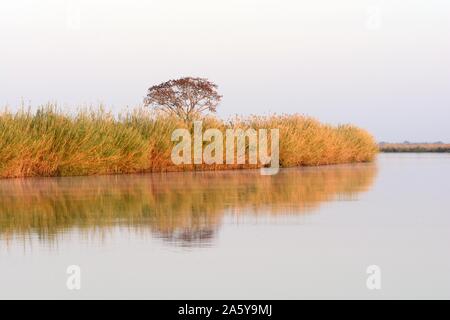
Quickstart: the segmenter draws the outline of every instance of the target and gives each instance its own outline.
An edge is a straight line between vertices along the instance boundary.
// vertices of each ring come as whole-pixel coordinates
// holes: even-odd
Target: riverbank
[[[162,171],[234,169],[260,167],[260,165],[174,165],[171,159],[171,152],[175,143],[170,140],[174,129],[185,128],[192,131],[192,126],[188,126],[177,118],[155,114],[145,109],[138,109],[121,116],[115,116],[101,109],[80,111],[72,115],[62,112],[50,104],[35,112],[23,111],[13,113],[6,111],[0,114],[0,178],[43,176],[70,176],[111,174]],[[278,128],[280,133],[280,167],[309,166],[372,161],[379,150],[372,136],[364,130],[351,125],[332,126],[321,123],[314,119],[298,114],[295,115],[278,115],[263,117],[234,118],[227,121],[211,117],[202,118],[204,129],[217,128],[223,132],[227,129],[248,128],[261,129]]]
[[[379,145],[380,152],[391,153],[411,152],[414,153],[425,153],[430,152],[441,153],[445,153],[450,152],[450,144],[438,143],[384,143]]]

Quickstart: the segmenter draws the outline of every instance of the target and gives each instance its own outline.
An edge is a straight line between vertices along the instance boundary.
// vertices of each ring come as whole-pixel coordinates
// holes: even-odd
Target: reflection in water
[[[56,241],[59,236],[74,230],[79,230],[83,234],[101,234],[114,226],[124,226],[138,232],[149,230],[153,235],[179,245],[196,246],[208,244],[214,237],[225,214],[240,215],[248,214],[297,215],[309,212],[324,202],[339,199],[354,199],[357,193],[367,190],[371,186],[376,174],[375,164],[358,164],[313,168],[294,168],[281,170],[279,174],[274,176],[261,176],[257,170],[210,172],[197,172],[89,177],[43,178],[4,180],[0,181],[0,240],[9,240],[13,237],[35,235],[44,241]]]

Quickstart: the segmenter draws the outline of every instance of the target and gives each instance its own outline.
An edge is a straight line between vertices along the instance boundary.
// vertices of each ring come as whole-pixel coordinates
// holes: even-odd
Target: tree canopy
[[[222,97],[217,90],[217,85],[207,79],[203,78],[184,77],[179,79],[169,81],[153,86],[148,89],[148,93],[144,101],[145,105],[165,112],[176,116],[186,122],[190,122],[198,117],[205,112],[216,112],[217,107],[220,102]]]

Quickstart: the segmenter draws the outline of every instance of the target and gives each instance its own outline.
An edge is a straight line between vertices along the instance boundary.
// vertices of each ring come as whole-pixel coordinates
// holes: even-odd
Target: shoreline
[[[200,168],[181,168],[177,166],[169,167],[159,170],[148,170],[132,172],[108,173],[85,175],[40,175],[30,176],[8,177],[0,177],[0,181],[10,180],[14,180],[42,178],[73,178],[92,177],[123,176],[138,175],[138,176],[150,174],[160,174],[183,173],[197,173],[220,172],[246,171],[253,172],[262,168],[261,166],[242,165],[242,167],[226,167],[224,164],[224,167],[208,167],[204,166]],[[376,160],[372,160],[368,161],[346,162],[313,165],[290,166],[286,167],[279,166],[279,170],[296,169],[332,168],[341,166],[374,164]]]
[[[440,143],[383,143],[379,144],[379,148],[380,152],[385,153],[450,153],[450,144]]]

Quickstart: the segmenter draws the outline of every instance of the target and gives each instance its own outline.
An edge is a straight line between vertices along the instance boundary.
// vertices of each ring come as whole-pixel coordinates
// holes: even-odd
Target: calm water
[[[260,176],[258,170],[243,171],[91,177],[0,180],[0,298],[269,298],[450,298],[450,218],[449,201],[450,179],[450,154],[393,154],[379,156],[377,163],[300,169],[286,169],[271,177]],[[366,288],[366,267],[376,264],[381,268],[382,290],[372,291]],[[69,291],[66,286],[68,265],[78,265],[81,269],[81,291]]]

